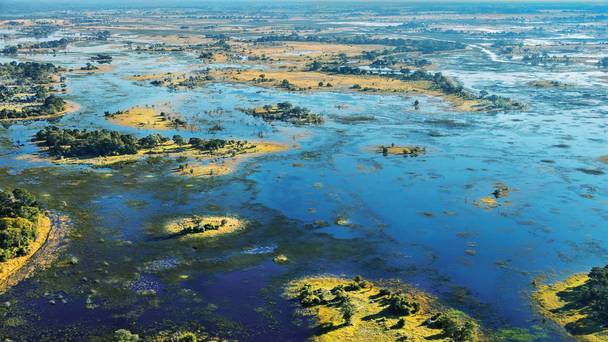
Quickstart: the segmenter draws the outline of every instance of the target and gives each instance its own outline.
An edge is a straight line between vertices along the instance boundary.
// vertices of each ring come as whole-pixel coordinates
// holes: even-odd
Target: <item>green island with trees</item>
[[[0,189],[0,291],[4,290],[11,285],[10,278],[17,273],[46,242],[51,230],[51,221],[32,193],[20,188],[10,189]]]
[[[537,303],[541,313],[554,321],[562,327],[577,340],[592,342],[606,341],[608,337],[608,328],[606,324],[608,320],[608,265],[603,267],[593,267],[589,273],[582,273],[573,275],[561,282],[549,285],[540,285],[533,296]]]
[[[27,255],[30,250],[31,244],[36,239],[36,230],[38,215],[42,214],[41,208],[33,195],[24,189],[17,188],[11,191],[0,190],[0,262],[17,257]]]
[[[314,125],[322,124],[324,120],[322,115],[311,112],[309,109],[299,106],[295,106],[289,102],[280,102],[274,105],[266,105],[257,108],[242,110],[246,113],[255,117],[262,118],[265,122],[282,121],[297,125],[316,124]]]
[[[178,134],[170,138],[157,134],[152,134],[139,138],[133,135],[105,129],[90,130],[66,129],[55,126],[49,126],[38,131],[32,139],[44,152],[64,163],[81,163],[99,166],[106,166],[121,162],[132,162],[148,155],[157,155],[176,156],[196,158],[234,158],[241,155],[276,152],[285,149],[283,145],[267,142],[261,142],[251,143],[245,140],[205,139],[194,137],[187,140]]]
[[[332,276],[320,276],[298,279],[289,283],[286,290],[286,297],[295,301],[300,308],[299,313],[305,316],[313,316],[316,322],[318,333],[313,340],[343,340],[356,339],[368,341],[407,340],[419,340],[434,339],[444,341],[485,341],[484,334],[476,321],[459,311],[442,306],[436,299],[423,292],[398,282],[387,282],[385,286],[380,286],[358,276],[351,280]]]

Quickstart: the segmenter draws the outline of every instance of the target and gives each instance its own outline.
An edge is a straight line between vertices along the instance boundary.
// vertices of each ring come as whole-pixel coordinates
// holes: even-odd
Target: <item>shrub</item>
[[[131,333],[129,330],[125,329],[119,329],[114,332],[113,339],[114,342],[137,342],[141,340],[139,336],[139,335]]]

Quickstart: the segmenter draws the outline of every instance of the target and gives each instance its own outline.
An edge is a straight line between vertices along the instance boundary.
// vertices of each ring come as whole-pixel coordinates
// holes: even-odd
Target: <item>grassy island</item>
[[[421,146],[417,146],[399,145],[391,144],[390,146],[386,146],[382,145],[377,147],[376,150],[379,153],[381,153],[386,156],[389,155],[399,155],[415,157],[426,153],[426,149]]]
[[[511,203],[500,199],[507,198],[511,190],[506,184],[499,182],[495,183],[494,191],[488,196],[486,196],[474,201],[474,205],[478,207],[488,209],[492,209],[497,207],[501,205],[509,204]]]
[[[543,285],[539,286],[533,297],[537,303],[541,313],[566,329],[566,331],[579,341],[596,342],[608,340],[608,328],[605,324],[608,320],[608,266],[603,267],[595,267],[587,274],[576,274],[563,281],[550,285]]]
[[[5,190],[0,190],[0,289],[3,288],[8,279],[26,264],[29,259],[43,246],[46,241],[51,229],[51,222],[36,200],[34,196],[25,190],[17,188],[11,191]]]
[[[259,117],[268,122],[281,121],[297,125],[316,124],[323,124],[323,116],[312,112],[309,109],[297,106],[293,106],[290,102],[281,102],[274,105],[267,105],[252,109],[244,110],[244,112],[255,117]]]
[[[106,112],[105,117],[110,121],[115,124],[122,126],[151,129],[156,129],[163,130],[171,128],[177,128],[185,126],[186,122],[182,120],[180,116],[162,111],[158,111],[154,106],[136,106],[127,110],[114,112],[115,113]]]
[[[164,226],[165,233],[177,237],[197,238],[200,239],[225,235],[233,233],[243,229],[246,227],[246,221],[238,218],[225,216],[201,216],[196,215],[189,217],[176,219],[169,222]]]
[[[183,157],[198,160],[205,160],[229,158],[240,161],[245,157],[286,150],[286,146],[269,142],[251,142],[240,140],[211,139],[191,138],[187,141],[177,134],[170,139],[159,134],[151,134],[142,138],[138,138],[132,135],[104,129],[91,131],[74,129],[63,129],[52,125],[37,132],[33,139],[43,151],[56,158],[54,162],[64,164],[86,164],[94,166],[109,166],[123,162],[134,162],[149,156],[160,156]]]
[[[207,85],[209,82],[214,80],[207,70],[196,70],[198,71],[187,72],[180,72],[174,73],[172,72],[156,74],[134,75],[128,78],[129,81],[149,82],[150,85],[170,88],[171,89],[191,89]]]
[[[387,284],[386,288],[356,276],[353,280],[330,276],[320,276],[303,278],[290,282],[286,290],[286,296],[299,304],[301,314],[314,317],[319,330],[312,340],[325,341],[346,341],[350,340],[373,341],[387,341],[404,340],[421,341],[431,339],[441,341],[485,341],[478,323],[462,312],[444,307],[436,299],[425,293],[400,283]]]

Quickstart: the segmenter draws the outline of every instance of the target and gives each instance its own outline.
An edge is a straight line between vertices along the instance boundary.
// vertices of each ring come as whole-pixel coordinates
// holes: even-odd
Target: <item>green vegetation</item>
[[[587,317],[605,325],[608,320],[608,265],[601,267],[594,267],[588,274],[588,279],[582,286],[572,289],[572,297],[576,303],[585,307],[587,313]]]
[[[184,145],[184,139],[176,134],[174,141],[159,134],[151,134],[139,139],[135,136],[105,129],[92,130],[64,129],[54,126],[49,126],[39,131],[34,135],[33,140],[42,146],[48,147],[49,154],[56,157],[80,158],[117,156],[135,154],[142,150],[152,149],[172,142],[179,146]],[[205,152],[212,153],[229,146],[233,155],[247,148],[247,141],[216,139],[204,139],[193,137],[188,140],[189,148]]]
[[[205,218],[195,215],[191,219],[189,224],[182,229],[181,234],[190,234],[201,233],[207,231],[218,230],[227,224],[227,220],[225,219],[221,220],[220,222],[216,224],[209,222],[205,222]]]
[[[49,154],[58,157],[87,157],[114,156],[128,154],[135,154],[141,149],[155,147],[170,140],[157,134],[152,134],[142,138],[138,139],[132,135],[122,134],[116,131],[110,131],[105,129],[92,131],[73,129],[64,129],[53,126],[49,126],[37,132],[34,138],[39,144],[49,147]]]
[[[10,109],[4,108],[0,110],[0,119],[23,119],[30,118],[34,119],[37,117],[57,114],[65,110],[66,106],[66,102],[61,98],[53,95],[49,95],[49,96],[45,98],[42,104],[24,107],[20,110]]]
[[[274,105],[266,105],[262,107],[248,110],[245,110],[244,112],[255,117],[259,117],[268,122],[281,121],[298,125],[311,124],[323,124],[323,117],[318,114],[312,113],[309,109],[297,106],[293,106],[290,102],[281,102]]]
[[[134,334],[129,331],[130,330],[124,329],[119,329],[114,332],[114,333],[112,341],[115,342],[136,342],[141,341],[141,339],[138,334]]]
[[[25,62],[23,63],[12,62],[10,63],[0,64],[0,111],[0,119],[15,119],[34,118],[41,116],[53,115],[66,110],[66,103],[62,98],[52,95],[46,85],[52,83],[57,74],[64,69],[57,67],[50,63]]]
[[[54,65],[51,63],[25,62],[18,63],[14,61],[13,62],[0,64],[0,80],[4,83],[20,85],[27,84],[44,84],[52,82],[52,77],[62,71],[63,69]]]
[[[462,312],[455,310],[449,310],[446,312],[442,313],[435,317],[435,319],[432,325],[443,330],[445,335],[451,338],[455,341],[475,341],[475,326]]]
[[[12,258],[27,255],[30,249],[30,245],[36,239],[36,219],[41,210],[40,206],[33,195],[25,190],[17,188],[11,191],[0,190],[0,261],[5,261]]]
[[[417,52],[427,54],[443,51],[462,49],[466,47],[463,43],[430,39],[403,39],[381,38],[372,38],[367,35],[360,35],[347,37],[311,36],[304,36],[294,33],[290,35],[268,35],[258,38],[256,42],[294,41],[301,42],[319,42],[324,43],[349,44],[382,45],[391,46],[395,47],[395,52]]]
[[[100,64],[109,64],[111,63],[113,59],[112,56],[105,54],[98,54],[95,56],[91,57],[91,60],[96,62]]]
[[[293,281],[288,289],[288,295],[299,302],[303,313],[316,316],[321,335],[328,340],[342,340],[365,335],[371,341],[402,340],[424,340],[437,339],[450,341],[469,342],[483,340],[481,330],[475,321],[460,311],[443,307],[432,298],[425,294],[412,288],[399,286],[380,287],[358,276],[350,281],[334,277],[314,277]]]

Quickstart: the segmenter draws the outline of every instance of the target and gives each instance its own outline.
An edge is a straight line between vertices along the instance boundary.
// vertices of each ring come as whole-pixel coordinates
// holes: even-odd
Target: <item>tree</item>
[[[113,341],[116,342],[137,342],[141,340],[138,334],[134,334],[129,331],[130,330],[124,329],[119,329],[114,332]]]
[[[178,145],[184,145],[186,142],[184,138],[180,135],[174,135],[172,138],[173,142]]]
[[[340,305],[340,310],[342,314],[342,316],[344,320],[344,324],[348,326],[352,325],[352,321],[354,316],[356,312],[356,308],[355,306],[350,299],[350,298],[345,299]]]

